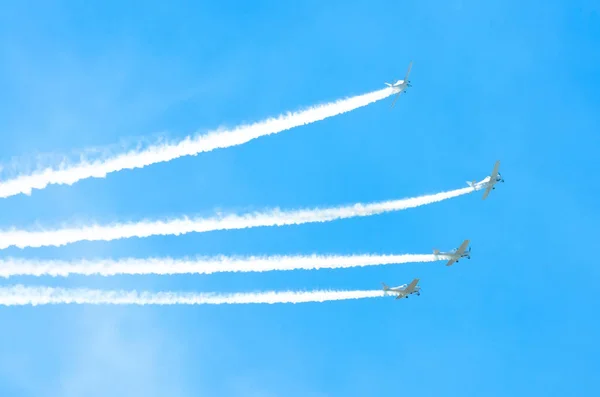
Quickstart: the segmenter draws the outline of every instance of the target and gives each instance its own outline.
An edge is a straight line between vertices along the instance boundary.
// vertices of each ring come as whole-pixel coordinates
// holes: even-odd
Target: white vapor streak
[[[99,290],[80,288],[71,289],[46,287],[29,287],[20,285],[5,287],[0,287],[0,306],[11,306],[59,304],[78,304],[143,305],[158,305],[243,304],[305,303],[383,297],[383,290],[360,291],[338,291],[332,290],[265,292],[220,294],[214,293],[164,292],[153,293],[145,291]]]
[[[412,198],[365,204],[359,203],[352,205],[321,209],[321,208],[283,211],[277,208],[267,212],[241,215],[233,214],[219,217],[190,219],[186,217],[172,220],[144,221],[135,223],[104,225],[94,225],[74,228],[34,231],[12,230],[0,231],[0,250],[13,246],[20,248],[30,247],[34,248],[46,246],[59,246],[82,241],[109,241],[126,238],[137,237],[141,238],[159,235],[179,235],[195,232],[206,232],[220,230],[228,230],[270,226],[297,225],[306,223],[325,222],[356,217],[368,216],[417,207],[460,196],[475,191],[470,187]]]
[[[271,118],[252,124],[239,126],[231,130],[218,130],[202,135],[193,137],[189,136],[178,142],[152,146],[142,150],[134,150],[127,153],[118,154],[113,157],[92,162],[84,160],[78,164],[66,165],[59,168],[48,168],[29,175],[22,175],[10,180],[0,182],[0,199],[20,194],[31,194],[32,189],[43,189],[51,184],[70,185],[87,178],[105,178],[107,174],[127,169],[141,168],[153,164],[170,161],[185,156],[196,155],[200,153],[243,144],[259,137],[278,133],[296,127],[308,124],[348,112],[386,98],[398,91],[390,88],[385,88],[374,92],[352,97],[290,113],[283,114],[276,118]]]
[[[123,274],[138,275],[209,274],[223,272],[263,272],[270,271],[330,269],[385,265],[407,263],[431,262],[450,259],[443,255],[421,254],[387,255],[314,255],[301,256],[270,256],[232,257],[220,256],[212,258],[184,259],[162,258],[149,258],[145,259],[127,258],[118,260],[106,259],[85,260],[70,262],[65,261],[6,258],[0,260],[0,277],[23,276],[59,276],[66,277],[72,274],[89,276],[93,275],[110,276]]]
[[[190,219],[186,217],[172,220],[160,221],[143,221],[136,223],[106,225],[102,226],[98,225],[50,230],[33,231],[13,230],[0,231],[0,250],[13,246],[20,248],[30,247],[35,248],[45,246],[59,246],[82,241],[109,241],[126,238],[136,237],[140,238],[159,235],[179,235],[195,232],[203,232],[271,226],[296,225],[308,223],[323,222],[362,216],[368,216],[417,207],[460,196],[475,191],[470,187],[451,191],[411,198],[366,204],[359,203],[352,205],[321,209],[311,209],[293,210],[285,212],[277,208],[267,212],[241,215],[233,214],[219,217]]]

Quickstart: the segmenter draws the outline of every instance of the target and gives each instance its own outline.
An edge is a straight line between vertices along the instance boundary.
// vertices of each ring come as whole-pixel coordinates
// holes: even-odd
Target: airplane
[[[482,182],[478,183],[474,181],[472,182],[467,182],[467,184],[477,190],[481,189],[485,186],[486,189],[483,195],[482,199],[485,200],[491,191],[496,189],[494,185],[498,182],[504,183],[504,179],[498,171],[500,163],[498,160],[495,164],[491,175]]]
[[[382,282],[384,293],[387,297],[387,293],[390,292],[397,294],[396,299],[404,298],[408,298],[409,295],[414,294],[420,295],[421,286],[417,286],[419,279],[415,279],[409,284],[404,284],[400,286],[389,288],[386,284]]]
[[[402,80],[398,80],[394,83],[389,83],[385,82],[386,86],[394,88],[398,90],[397,94],[391,105],[391,107],[393,107],[396,101],[402,92],[406,93],[406,89],[409,87],[412,87],[410,80],[408,80],[409,74],[411,70],[412,64],[412,60],[409,65],[404,79]]]
[[[433,251],[434,255],[451,256],[450,260],[447,262],[446,266],[450,266],[456,262],[458,264],[459,260],[465,257],[468,259],[471,259],[470,252],[471,254],[471,246],[468,250],[466,249],[469,244],[470,240],[465,240],[458,248],[453,250],[449,252],[441,252],[435,248]]]

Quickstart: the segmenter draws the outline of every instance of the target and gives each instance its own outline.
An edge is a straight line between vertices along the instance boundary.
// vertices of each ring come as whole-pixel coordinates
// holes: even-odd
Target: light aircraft
[[[388,291],[397,295],[396,299],[404,298],[408,298],[408,296],[415,293],[420,296],[420,286],[417,286],[419,279],[415,279],[409,284],[404,284],[400,286],[389,288],[386,284],[382,282],[384,293],[387,297]]]
[[[470,252],[471,254],[471,246],[467,251],[467,247],[469,244],[469,240],[465,240],[458,248],[453,250],[449,252],[441,252],[435,248],[433,251],[434,255],[438,256],[439,255],[445,256],[449,256],[450,260],[447,262],[446,266],[450,266],[456,262],[458,264],[459,260],[465,257],[468,259],[471,259]]]
[[[486,189],[483,195],[482,199],[485,200],[491,191],[496,189],[494,185],[498,182],[504,183],[504,180],[501,175],[498,171],[500,163],[498,160],[495,164],[491,175],[482,182],[479,183],[479,184],[474,181],[472,182],[467,182],[468,185],[472,187],[476,190],[478,190],[484,187]]]
[[[397,90],[397,94],[391,105],[392,108],[400,95],[401,93],[406,92],[406,88],[411,87],[412,87],[410,80],[408,80],[412,65],[412,60],[409,64],[405,77],[403,80],[398,80],[394,83],[384,83],[388,86],[393,88]]]

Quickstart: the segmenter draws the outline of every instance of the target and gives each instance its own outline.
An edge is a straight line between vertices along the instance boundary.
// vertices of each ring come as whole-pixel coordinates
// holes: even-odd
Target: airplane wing
[[[483,195],[482,200],[485,200],[493,188],[493,186],[491,182],[489,182],[487,187]]]
[[[413,64],[412,60],[409,64],[409,66],[406,73],[404,80],[406,83],[408,80],[409,76],[412,66],[412,62]]]
[[[407,295],[409,295],[404,291],[398,291],[398,294],[396,298],[394,299],[398,299],[403,298]]]
[[[400,91],[396,96],[391,105],[392,108],[399,97],[401,93]]]
[[[459,247],[456,252],[456,255],[459,257],[463,254],[468,246],[468,245],[470,241],[467,239],[468,240],[464,240],[464,241]]]
[[[490,177],[490,182],[494,181],[496,178],[498,174],[499,169],[500,161],[497,161],[494,166],[492,173]]]
[[[450,266],[456,262],[461,256],[465,251],[469,244],[470,240],[467,239],[462,243],[453,255],[452,259],[447,262],[446,266]]]
[[[448,261],[446,265],[446,266],[450,266],[456,262],[456,257],[454,257]]]
[[[413,292],[415,288],[419,281],[419,280],[420,279],[416,278],[408,285],[404,291],[407,294],[409,294]]]

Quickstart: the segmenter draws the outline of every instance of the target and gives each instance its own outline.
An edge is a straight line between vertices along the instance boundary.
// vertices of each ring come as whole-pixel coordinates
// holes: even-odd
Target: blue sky
[[[272,207],[293,208],[408,197],[466,186],[464,181],[486,177],[498,158],[506,181],[484,203],[477,194],[393,214],[321,224],[74,244],[68,247],[2,251],[2,255],[41,258],[328,253],[429,253],[433,248],[452,249],[467,237],[472,241],[473,259],[446,269],[440,262],[360,269],[161,277],[72,277],[65,279],[19,277],[1,282],[105,288],[205,291],[241,291],[314,288],[369,289],[421,278],[422,296],[401,302],[385,299],[296,305],[207,307],[120,307],[60,306],[2,308],[0,316],[0,395],[23,396],[359,396],[395,393],[426,396],[593,395],[600,391],[598,270],[597,251],[600,76],[600,6],[594,1],[395,2],[397,1],[209,2],[110,1],[91,3],[56,1],[3,4],[0,9],[0,158],[8,175],[62,155],[90,147],[119,149],[164,136],[174,139],[195,132],[260,120],[282,112],[382,88],[383,82],[402,77],[411,59],[413,88],[390,110],[388,101],[241,146],[113,175],[104,180],[87,179],[71,187],[57,186],[0,201],[0,227],[56,226],[64,222],[111,221],[211,213],[216,209],[243,211]]]

